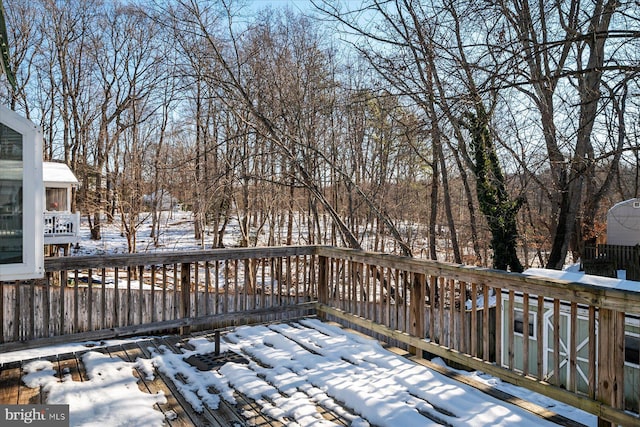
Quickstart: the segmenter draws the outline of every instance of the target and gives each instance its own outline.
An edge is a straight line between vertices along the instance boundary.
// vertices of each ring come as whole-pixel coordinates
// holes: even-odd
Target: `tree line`
[[[93,239],[100,239],[104,221],[119,221],[134,252],[137,232],[148,215],[154,220],[151,235],[157,243],[161,232],[162,194],[173,195],[193,213],[196,240],[212,234],[214,247],[221,247],[230,221],[240,224],[238,245],[273,244],[332,244],[519,271],[532,264],[556,268],[581,256],[585,243],[603,237],[606,211],[615,202],[639,196],[639,133],[640,9],[635,1],[545,1],[369,0],[361,2],[310,0],[304,10],[271,7],[255,11],[250,2],[177,0],[163,2],[82,0],[4,0],[9,52],[8,65],[15,73],[15,85],[0,85],[1,100],[42,127],[45,159],[66,162],[82,182],[74,198],[75,207],[88,217]]]

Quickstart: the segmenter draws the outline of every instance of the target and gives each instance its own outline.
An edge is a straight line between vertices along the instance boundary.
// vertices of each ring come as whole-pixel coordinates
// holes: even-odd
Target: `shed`
[[[607,216],[607,244],[611,245],[634,246],[640,244],[640,198],[635,198],[618,203],[609,209]]]
[[[542,318],[538,318],[538,299],[530,299],[528,320],[529,328],[529,371],[536,374],[539,368],[543,370],[542,375],[550,380],[558,375],[560,383],[566,388],[570,381],[575,381],[578,391],[587,393],[589,389],[588,366],[588,343],[589,331],[588,308],[577,305],[577,315],[576,330],[571,330],[571,308],[569,304],[560,304],[560,329],[559,352],[561,357],[559,373],[554,372],[554,340],[552,339],[554,328],[554,303],[552,299],[543,301]],[[625,403],[628,409],[638,409],[640,405],[639,397],[640,387],[640,318],[628,315],[625,319],[625,384],[634,384],[626,388]],[[515,314],[512,325],[508,316],[509,310],[509,292],[502,292],[502,319],[502,352],[503,358],[500,362],[504,368],[508,366],[508,351],[506,347],[508,340],[508,328],[514,328],[514,369],[524,370],[523,362],[524,340],[524,304],[523,297],[516,292],[513,304]],[[539,277],[640,292],[640,282],[590,275],[574,272],[532,268],[527,270],[523,274]],[[569,340],[572,335],[575,336],[577,346],[576,363],[577,378],[570,378],[570,356],[567,351]],[[543,359],[539,367],[537,361],[537,343],[542,339]],[[542,336],[538,336],[538,323],[542,323]],[[596,333],[598,330],[598,318],[596,313]]]

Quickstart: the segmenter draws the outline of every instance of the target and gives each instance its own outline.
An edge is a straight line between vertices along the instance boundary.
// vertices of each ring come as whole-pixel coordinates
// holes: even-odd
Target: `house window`
[[[46,210],[51,211],[65,211],[69,210],[67,203],[67,188],[46,188]]]
[[[11,160],[20,162],[23,160],[22,141],[22,135],[16,131],[1,123],[0,124],[0,160]]]
[[[625,337],[625,353],[624,351],[625,359],[625,364],[631,364],[635,366],[640,366],[640,337],[638,336],[626,334]]]
[[[44,194],[42,167],[42,134],[34,123],[1,105],[0,106],[0,281],[42,278],[44,274],[43,228]]]
[[[522,309],[517,309],[517,307],[514,311],[514,322],[513,329],[516,335],[523,335],[524,331],[524,313]],[[536,339],[536,330],[535,326],[536,322],[536,313],[531,313],[530,311],[529,316],[528,327],[529,327],[528,334],[530,338]]]
[[[2,242],[0,254],[0,264],[23,263],[23,188],[22,135],[0,122],[0,235]]]

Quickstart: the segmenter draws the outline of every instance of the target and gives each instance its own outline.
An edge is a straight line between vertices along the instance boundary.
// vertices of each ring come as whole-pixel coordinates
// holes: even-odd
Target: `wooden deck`
[[[154,380],[145,379],[145,374],[136,370],[134,374],[138,379],[138,384],[141,391],[152,394],[163,393],[168,401],[164,404],[156,404],[156,408],[165,415],[165,424],[171,426],[218,426],[222,427],[235,426],[269,426],[274,427],[283,426],[283,423],[260,414],[260,408],[250,399],[235,391],[234,396],[238,404],[234,406],[222,400],[217,410],[211,410],[205,406],[201,413],[196,412],[180,393],[173,381],[154,368]],[[167,348],[177,354],[182,352],[180,348],[189,348],[188,340],[194,336],[177,336],[173,335],[153,338],[106,347],[98,347],[71,353],[61,354],[43,359],[52,362],[59,378],[70,374],[73,380],[79,382],[88,380],[81,358],[82,354],[91,351],[98,352],[133,363],[138,358],[152,358],[149,348]],[[5,363],[0,368],[0,404],[46,404],[46,395],[42,389],[28,387],[22,382],[23,371],[22,367],[30,361],[24,361]],[[349,425],[346,421],[340,419],[335,413],[318,406],[318,411],[327,419],[339,425]],[[197,334],[196,336],[214,340],[214,334]],[[250,417],[245,416],[252,413]]]
[[[217,410],[213,410],[205,406],[203,412],[196,412],[179,391],[173,381],[155,368],[153,380],[146,378],[144,373],[136,370],[134,374],[138,379],[139,389],[146,393],[155,394],[159,392],[166,396],[166,404],[156,404],[156,409],[165,414],[165,424],[171,426],[284,426],[282,422],[270,418],[262,413],[259,405],[236,390],[233,394],[238,404],[232,405],[222,399]],[[205,338],[210,341],[215,342],[215,333],[211,331],[188,335],[173,335],[132,340],[113,346],[89,348],[85,350],[41,358],[51,362],[59,378],[69,374],[75,382],[87,381],[88,377],[82,362],[82,355],[87,352],[94,351],[129,362],[135,362],[138,358],[151,359],[154,348],[159,353],[169,351],[178,354],[195,349],[187,342],[192,338]],[[0,368],[0,404],[45,404],[47,397],[42,389],[27,387],[22,380],[24,373],[23,368],[30,360],[4,363]],[[402,349],[386,346],[391,351],[476,388],[487,394],[520,407],[558,425],[577,427],[582,425],[535,405],[478,383],[449,371],[442,367],[416,357]],[[318,412],[326,419],[338,425],[350,426],[350,421],[343,418],[335,412],[317,405]],[[352,413],[349,409],[343,408],[348,413]]]
[[[286,247],[237,248],[103,256],[50,258],[45,264],[46,278],[39,280],[0,282],[0,353],[65,342],[108,339],[116,337],[215,329],[225,326],[290,320],[300,316],[315,315],[352,327],[362,328],[378,339],[414,352],[425,352],[466,368],[483,372],[597,416],[604,425],[639,425],[638,352],[626,350],[628,336],[635,340],[640,314],[640,293],[635,290],[553,280],[425,260],[325,246],[290,246]],[[537,319],[533,335],[524,321],[521,333],[515,326],[516,315]],[[486,310],[483,301],[491,301],[496,294],[495,305]],[[584,338],[568,332],[585,329]]]

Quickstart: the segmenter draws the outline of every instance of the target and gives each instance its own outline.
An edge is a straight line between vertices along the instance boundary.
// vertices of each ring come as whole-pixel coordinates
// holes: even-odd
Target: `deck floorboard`
[[[165,416],[166,422],[172,427],[185,427],[193,425],[181,405],[177,402],[164,383],[158,376],[154,368],[154,375],[153,379],[146,378],[145,373],[136,368],[134,374],[139,380],[139,387],[141,391],[151,394],[162,393],[166,398],[166,403],[157,403],[156,406]],[[140,358],[145,358],[143,353],[136,343],[127,343],[114,347],[107,348],[111,357],[119,357],[124,360],[130,362],[135,362]]]
[[[0,374],[0,384],[3,384],[0,388],[0,402],[4,404],[13,404],[11,405],[19,404],[19,398],[21,379],[21,365],[12,364],[8,366],[4,366]]]
[[[194,426],[202,425],[218,427],[222,426],[220,417],[215,417],[205,411],[198,414],[179,391],[177,386],[173,382],[161,372],[156,370],[156,377],[161,380],[166,388],[165,394],[168,396],[171,395],[182,409],[187,418],[191,421]],[[169,342],[162,338],[155,338],[149,341],[138,342],[139,347],[144,354],[146,358],[152,358],[149,348],[155,348],[156,351],[161,352],[160,348],[164,346],[172,350]]]
[[[281,427],[285,424],[266,415],[256,402],[236,391],[234,394],[236,405],[221,399],[218,409],[213,410],[205,406],[201,412],[196,411],[182,394],[174,381],[154,367],[153,378],[146,378],[146,373],[137,367],[133,373],[138,379],[138,385],[141,391],[152,394],[161,393],[166,397],[166,402],[156,406],[165,416],[166,425],[173,427],[207,426],[220,427],[236,426]],[[155,355],[169,352],[180,354],[193,349],[187,340],[197,337],[214,341],[214,333],[183,336],[171,335],[121,343],[113,346],[90,349],[43,358],[52,362],[59,381],[68,376],[74,381],[87,381],[88,377],[81,356],[88,351],[96,351],[127,362],[136,362],[139,358],[150,359]],[[43,404],[47,401],[45,393],[41,388],[31,388],[26,386],[23,381],[25,361],[6,363],[0,367],[0,404]],[[351,423],[337,412],[317,405],[318,413],[327,420],[343,427]],[[412,355],[405,350],[393,347],[385,346],[389,350],[400,356],[410,359]],[[575,426],[579,424],[560,417],[554,417],[553,421],[560,425]],[[349,410],[343,407],[344,414],[354,414]],[[504,396],[498,396],[508,401]]]

